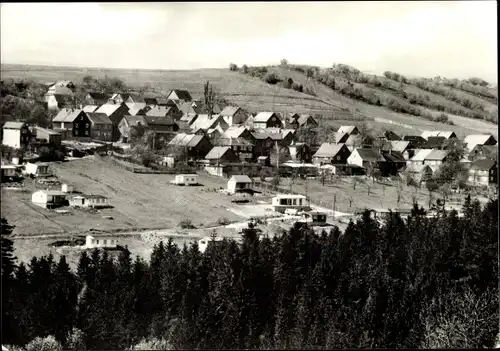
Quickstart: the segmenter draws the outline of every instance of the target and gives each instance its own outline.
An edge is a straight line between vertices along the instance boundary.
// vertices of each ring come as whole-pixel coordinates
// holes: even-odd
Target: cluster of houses
[[[52,84],[46,95],[47,107],[59,110],[52,122],[52,129],[35,127],[31,128],[21,122],[7,122],[3,127],[3,144],[18,148],[28,143],[31,136],[35,135],[37,141],[49,145],[59,145],[63,139],[72,139],[80,141],[129,142],[137,128],[152,131],[154,136],[163,140],[171,151],[161,162],[172,167],[179,161],[194,161],[204,164],[207,171],[217,175],[224,175],[224,167],[237,164],[258,164],[267,166],[283,163],[287,165],[307,164],[335,174],[365,174],[377,169],[383,176],[396,175],[402,173],[411,174],[416,181],[424,181],[433,175],[448,157],[448,140],[458,138],[454,132],[444,131],[425,131],[419,135],[400,136],[389,130],[381,138],[385,140],[387,146],[377,149],[365,145],[357,126],[341,126],[334,136],[334,142],[315,145],[298,133],[301,128],[315,129],[319,125],[312,115],[291,113],[285,116],[277,112],[260,112],[253,115],[236,106],[214,106],[211,116],[204,111],[203,102],[194,100],[187,90],[174,89],[165,97],[130,92],[108,95],[98,92],[88,92],[79,108],[68,107],[74,96],[74,84],[68,80]],[[467,155],[462,161],[469,170],[471,184],[484,185],[497,184],[496,139],[490,135],[469,135],[463,140],[467,148]]]

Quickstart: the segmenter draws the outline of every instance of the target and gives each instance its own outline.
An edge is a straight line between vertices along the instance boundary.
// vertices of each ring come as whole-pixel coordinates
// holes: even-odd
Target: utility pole
[[[334,221],[335,219],[335,215],[336,199],[336,193],[334,193],[333,206],[332,213]]]

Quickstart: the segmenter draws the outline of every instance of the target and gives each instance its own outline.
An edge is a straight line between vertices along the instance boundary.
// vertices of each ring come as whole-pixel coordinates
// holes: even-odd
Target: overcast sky
[[[411,2],[311,2],[183,3],[131,3],[99,4],[87,3],[1,4],[1,63],[17,63],[119,68],[184,69],[227,67],[231,61],[240,65],[277,64],[284,57],[290,62],[328,67],[335,63],[345,63],[367,72],[378,73],[389,70],[412,76],[480,77],[497,82],[497,26],[495,1],[415,1]]]

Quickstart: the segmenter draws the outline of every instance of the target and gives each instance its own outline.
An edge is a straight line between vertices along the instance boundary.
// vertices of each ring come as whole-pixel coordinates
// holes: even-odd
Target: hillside
[[[229,102],[240,106],[251,112],[270,110],[281,112],[289,112],[321,114],[335,125],[348,123],[359,124],[363,121],[371,128],[375,130],[391,129],[398,133],[418,133],[422,130],[429,129],[453,130],[460,136],[473,133],[491,133],[497,136],[497,126],[485,121],[448,113],[447,119],[453,121],[454,125],[429,120],[443,113],[436,110],[424,108],[432,118],[426,118],[392,110],[384,106],[373,105],[339,92],[318,81],[318,77],[307,78],[306,74],[289,68],[277,67],[266,67],[270,72],[274,72],[281,78],[289,77],[306,88],[311,89],[313,93],[300,92],[277,85],[268,84],[258,77],[227,69],[173,70],[136,70],[13,65],[2,64],[1,71],[3,80],[10,78],[32,80],[39,83],[51,82],[62,79],[69,79],[79,84],[85,75],[91,75],[97,78],[116,77],[121,79],[131,88],[137,89],[147,87],[165,94],[171,89],[180,88],[189,90],[194,98],[201,98],[203,94],[203,83],[208,80],[213,86],[215,91]],[[381,98],[393,97],[405,100],[391,90],[369,86]],[[446,98],[425,91],[433,100],[445,102],[458,109],[457,104],[452,101],[447,102]],[[354,120],[345,120],[345,113],[341,112],[340,108],[346,108],[355,113]],[[404,89],[417,94],[424,91],[413,85],[407,84]],[[368,88],[368,84],[350,83],[359,88]],[[347,80],[337,76],[339,82]]]

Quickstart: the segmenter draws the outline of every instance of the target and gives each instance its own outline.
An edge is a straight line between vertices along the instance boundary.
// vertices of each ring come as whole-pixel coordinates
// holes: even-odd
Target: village
[[[89,92],[78,106],[72,97],[75,85],[72,81],[61,81],[49,86],[45,98],[49,110],[55,113],[50,129],[28,124],[21,120],[6,122],[2,127],[2,212],[13,211],[22,219],[32,212],[45,217],[26,226],[17,236],[27,238],[55,236],[59,239],[78,236],[78,248],[89,249],[97,247],[112,249],[127,243],[126,233],[138,235],[150,244],[176,236],[182,239],[179,243],[197,240],[202,252],[210,242],[220,242],[223,237],[240,238],[242,228],[255,227],[264,235],[275,235],[297,223],[305,223],[319,231],[337,226],[342,229],[368,208],[380,222],[390,210],[408,214],[415,203],[432,210],[436,204],[443,203],[445,209],[459,209],[465,194],[470,193],[485,200],[496,194],[498,181],[497,142],[492,134],[468,135],[461,141],[454,132],[444,130],[424,131],[418,135],[399,135],[389,130],[376,136],[361,125],[343,125],[327,141],[318,139],[319,116],[291,112],[261,111],[249,112],[237,106],[222,106],[208,99],[195,101],[187,90],[174,89],[166,96],[128,91],[109,95],[99,92]],[[100,186],[107,183],[106,172],[113,171],[124,180],[126,191],[146,194],[147,179],[160,185],[141,201],[129,201],[110,184],[105,192]],[[138,207],[154,201],[166,202],[170,208],[156,207],[167,212],[148,227],[148,219],[137,217]],[[160,220],[175,212],[177,223]],[[60,227],[53,230],[44,228],[45,218],[50,218],[50,226]],[[215,216],[198,225],[192,225],[198,218]],[[131,183],[139,180],[145,184],[143,189]],[[199,208],[200,216],[193,213],[193,207]]]

